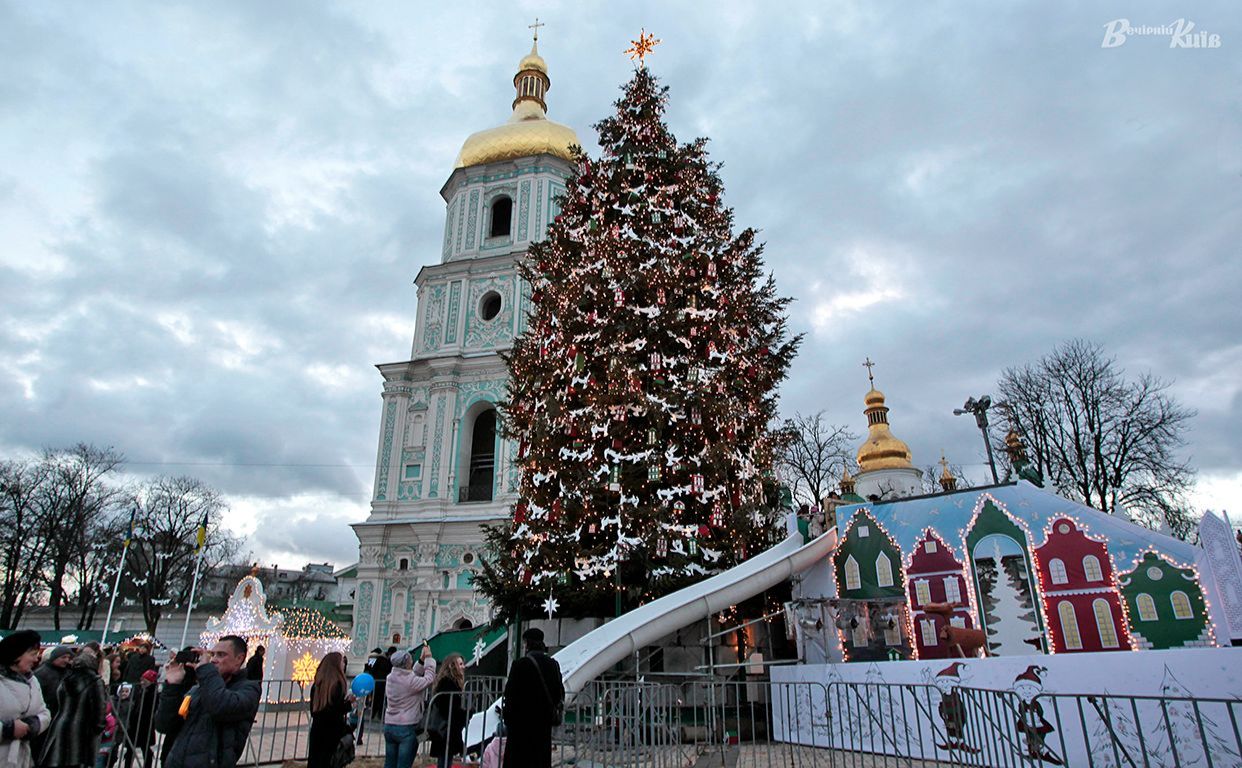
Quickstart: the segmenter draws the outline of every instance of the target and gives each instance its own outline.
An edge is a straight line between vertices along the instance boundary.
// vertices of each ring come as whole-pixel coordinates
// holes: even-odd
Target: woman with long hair
[[[466,724],[467,714],[462,701],[465,663],[461,653],[450,653],[437,670],[427,723],[427,729],[431,746],[431,756],[438,758],[439,768],[449,768],[453,757],[463,752],[463,730]]]
[[[334,768],[333,761],[338,745],[344,736],[351,731],[347,718],[352,705],[352,695],[349,691],[345,675],[345,658],[340,652],[330,652],[324,656],[317,669],[311,689],[310,701],[311,721],[308,748],[308,768]]]

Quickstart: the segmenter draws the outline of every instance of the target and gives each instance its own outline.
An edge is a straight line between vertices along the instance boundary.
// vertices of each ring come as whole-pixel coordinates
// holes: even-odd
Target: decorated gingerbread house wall
[[[910,658],[936,659],[960,656],[960,650],[945,642],[945,626],[980,630],[988,657],[1175,648],[1228,644],[1228,611],[1216,604],[1242,603],[1242,565],[1235,547],[1213,552],[1066,499],[1025,482],[893,501],[839,507],[836,512],[841,541],[831,563],[836,580],[835,619],[846,661]],[[1223,541],[1226,523],[1212,516],[1203,526]],[[900,617],[898,632],[883,633],[893,617]]]

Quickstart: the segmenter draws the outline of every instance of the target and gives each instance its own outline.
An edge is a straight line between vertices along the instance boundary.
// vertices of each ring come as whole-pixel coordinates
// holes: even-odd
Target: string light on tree
[[[777,391],[799,342],[786,331],[786,300],[765,272],[754,230],[734,232],[732,214],[722,201],[724,186],[701,141],[680,145],[663,121],[668,92],[644,66],[638,66],[616,104],[616,113],[597,124],[603,156],[577,155],[577,175],[570,178],[546,238],[532,245],[519,270],[532,289],[527,329],[515,339],[508,358],[510,376],[504,412],[505,437],[522,447],[517,502],[512,526],[491,528],[487,535],[493,553],[476,582],[504,619],[538,610],[538,596],[527,585],[553,583],[568,574],[572,582],[558,592],[560,610],[577,615],[609,615],[617,596],[629,602],[658,596],[736,564],[744,552],[759,552],[770,543],[770,516],[764,514],[775,444],[767,428],[775,416]],[[659,41],[644,30],[629,52],[641,65]]]

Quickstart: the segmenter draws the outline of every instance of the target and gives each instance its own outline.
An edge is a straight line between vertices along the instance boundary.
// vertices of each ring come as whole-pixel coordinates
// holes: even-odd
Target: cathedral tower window
[[[509,196],[500,196],[492,202],[490,212],[489,237],[508,237],[511,231],[513,207],[512,200]]]
[[[468,470],[468,484],[465,490],[463,501],[492,501],[495,469],[495,448],[497,423],[495,408],[490,408],[476,415],[471,431],[471,441]]]
[[[405,558],[401,558],[398,563],[398,570],[403,571],[408,570],[409,566],[409,560]]]
[[[485,321],[489,321],[498,316],[502,308],[503,302],[501,295],[495,291],[489,291],[481,297],[479,304],[479,315]]]

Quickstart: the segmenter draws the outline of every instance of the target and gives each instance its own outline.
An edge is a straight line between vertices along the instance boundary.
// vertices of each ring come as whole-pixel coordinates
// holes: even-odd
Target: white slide
[[[773,587],[810,567],[828,555],[836,547],[837,535],[835,528],[805,544],[796,530],[792,535],[766,551],[724,572],[632,610],[581,637],[554,655],[561,667],[567,698],[571,697],[592,680],[639,650],[681,629]],[[467,728],[466,745],[476,745],[491,735],[499,721],[500,701],[485,710],[472,716]]]

